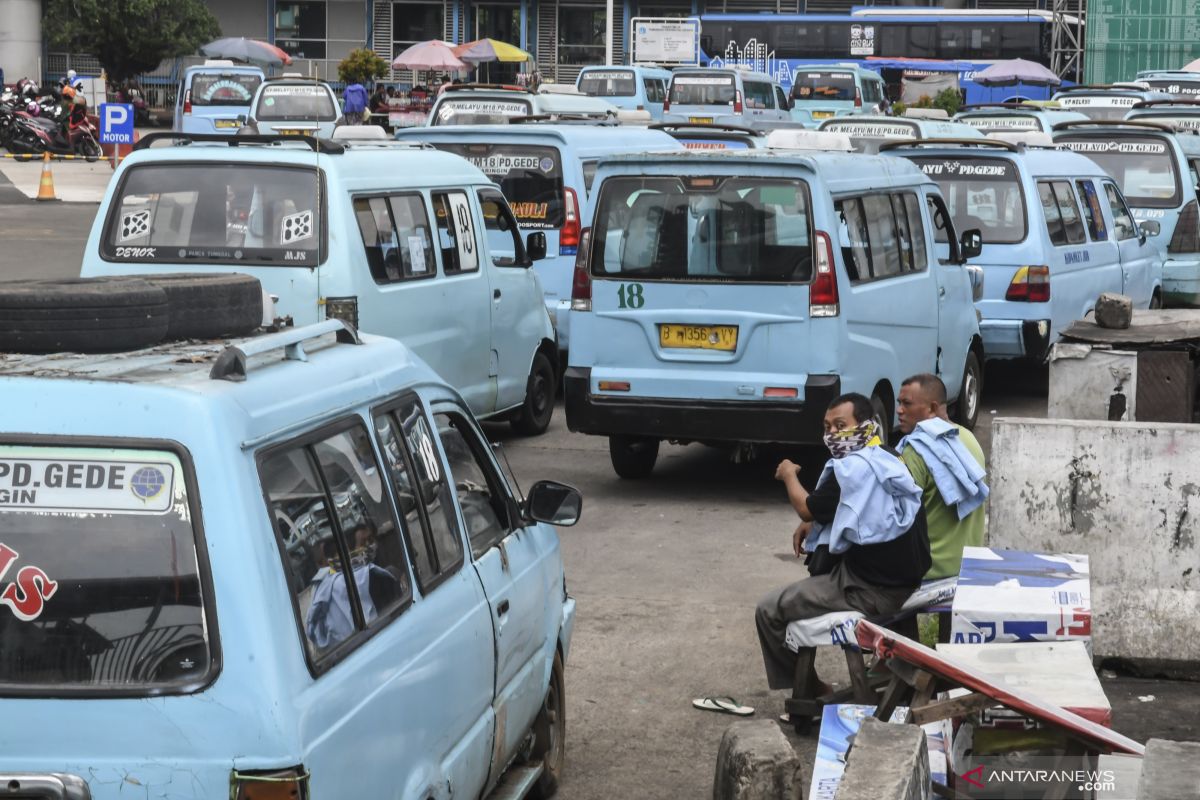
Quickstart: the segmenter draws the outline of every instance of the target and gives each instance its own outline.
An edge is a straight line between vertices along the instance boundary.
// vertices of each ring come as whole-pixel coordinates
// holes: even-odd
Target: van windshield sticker
[[[171,464],[164,462],[145,462],[0,458],[0,509],[31,512],[100,513],[118,512],[163,514],[171,510],[174,497],[173,484],[175,471]]]
[[[1062,143],[1075,152],[1092,153],[1104,153],[1108,152],[1132,154],[1161,154],[1166,152],[1166,144],[1159,142],[1137,142],[1123,141],[1069,140]]]
[[[1169,124],[1179,129],[1188,130],[1200,130],[1200,115],[1194,116],[1177,116],[1155,115],[1140,115],[1134,118],[1137,121],[1159,122]]]
[[[1057,99],[1064,106],[1131,106],[1140,101],[1139,97],[1101,95],[1097,96],[1085,96],[1070,95]]]
[[[940,162],[923,161],[918,164],[927,175],[936,176],[971,178],[1008,178],[1012,168],[1009,163],[965,163],[958,161],[948,160]]]
[[[1182,95],[1200,95],[1200,83],[1178,83],[1167,80],[1147,81],[1147,83],[1154,89],[1165,91],[1171,94]]]
[[[295,86],[270,86],[263,91],[264,97],[272,96],[324,96],[326,92],[324,86],[306,85],[297,85]]]
[[[123,241],[142,237],[149,233],[151,214],[149,208],[136,212],[123,215],[121,219],[121,227],[119,239]]]
[[[982,116],[975,117],[962,117],[957,121],[979,128],[994,130],[1023,130],[1034,131],[1039,130],[1040,126],[1036,118],[1030,117]]]
[[[3,580],[11,567],[19,559],[19,552],[0,542],[0,605],[7,606],[20,621],[29,622],[36,620],[45,609],[45,601],[49,600],[57,593],[58,583],[52,580],[43,569],[32,565],[23,565],[15,575],[15,581],[4,583]]]
[[[826,125],[823,130],[841,133],[852,136],[878,137],[888,139],[903,139],[912,138],[916,132],[915,127],[903,124],[876,122],[878,123],[866,123],[839,122]]]
[[[694,150],[711,150],[734,149],[748,149],[749,145],[745,142],[737,141],[705,140],[681,140],[685,149]]]
[[[314,233],[313,213],[310,209],[285,216],[281,219],[280,239],[282,244],[288,244],[310,238]]]
[[[734,81],[731,76],[714,77],[702,76],[694,76],[685,75],[674,77],[674,83],[680,85],[732,85]]]
[[[454,99],[444,103],[438,114],[439,119],[446,120],[457,114],[468,113],[490,115],[514,116],[528,113],[528,106],[522,102],[471,100],[460,100]]]
[[[583,74],[583,79],[606,80],[626,80],[632,77],[633,73],[626,71],[588,71]]]
[[[853,75],[845,73],[831,73],[810,72],[806,73],[806,78],[814,79],[833,78],[838,79],[853,80]]]
[[[494,153],[487,156],[466,156],[468,160],[482,171],[490,178],[505,176],[515,169],[533,170],[548,173],[555,167],[554,161],[548,157],[539,157],[535,155],[511,155]]]

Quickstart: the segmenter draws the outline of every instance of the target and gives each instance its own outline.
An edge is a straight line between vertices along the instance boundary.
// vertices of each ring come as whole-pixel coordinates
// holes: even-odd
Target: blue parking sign
[[[105,103],[99,105],[100,137],[100,144],[133,144],[134,128],[134,109],[132,104]]]

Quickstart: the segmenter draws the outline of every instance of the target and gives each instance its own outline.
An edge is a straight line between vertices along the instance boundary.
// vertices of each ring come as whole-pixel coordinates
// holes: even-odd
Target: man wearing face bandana
[[[921,491],[894,450],[884,445],[876,428],[871,401],[860,393],[836,397],[826,412],[824,441],[831,454],[811,494],[799,482],[800,467],[786,459],[778,466],[775,477],[786,485],[789,500],[802,520],[793,537],[795,555],[809,554],[810,577],[769,593],[756,607],[756,623],[770,689],[791,688],[798,656],[784,645],[789,622],[817,617],[833,611],[856,610],[871,618],[896,613],[917,587],[932,563]],[[829,691],[813,674],[811,685],[820,686],[819,695]]]

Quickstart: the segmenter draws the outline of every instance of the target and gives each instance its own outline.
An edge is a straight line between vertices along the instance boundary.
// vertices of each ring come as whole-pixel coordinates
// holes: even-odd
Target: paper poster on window
[[[875,55],[875,25],[856,24],[850,25],[850,56],[870,56]]]
[[[412,274],[422,274],[427,271],[427,267],[425,255],[425,245],[421,236],[408,236],[407,239]]]
[[[470,271],[476,269],[478,264],[477,244],[475,238],[472,213],[466,195],[459,193],[450,193],[448,197],[451,209],[452,219],[458,246],[460,271]]]

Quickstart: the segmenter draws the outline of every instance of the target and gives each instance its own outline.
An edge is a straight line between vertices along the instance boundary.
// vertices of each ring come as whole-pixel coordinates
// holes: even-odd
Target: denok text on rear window
[[[1074,136],[1058,138],[1056,142],[1090,158],[1115,179],[1128,202],[1134,207],[1169,208],[1179,205],[1182,191],[1177,163],[1165,137],[1130,135]]]
[[[551,147],[469,144],[447,144],[435,143],[436,147],[466,158],[499,185],[520,225],[529,228],[556,228],[563,224],[564,185],[559,152]]]
[[[167,451],[88,447],[0,446],[0,643],[0,696],[6,686],[79,687],[115,688],[196,683],[208,673],[210,653],[200,582],[196,544],[181,460]]]
[[[199,267],[208,264],[234,264],[252,266],[317,266],[321,253],[322,227],[320,173],[315,169],[296,167],[269,167],[231,161],[202,164],[146,164],[132,167],[115,193],[101,252],[106,260],[123,262],[182,263]]]

